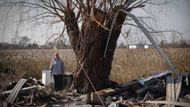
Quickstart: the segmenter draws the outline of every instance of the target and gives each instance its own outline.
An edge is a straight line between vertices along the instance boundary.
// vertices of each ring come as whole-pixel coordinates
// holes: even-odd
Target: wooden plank
[[[9,96],[7,97],[6,102],[10,103],[12,98],[14,95],[16,91],[16,90],[20,84],[21,82],[22,81],[18,81],[16,85],[13,89],[13,90]]]
[[[4,101],[2,105],[4,106],[2,107],[8,107],[8,104],[5,102]]]
[[[176,79],[175,86],[175,101],[177,101],[179,97],[181,91],[182,81],[182,75],[180,74],[178,74]]]
[[[111,96],[118,95],[122,93],[127,91],[128,88],[129,90],[129,88],[134,86],[137,85],[142,85],[137,81],[132,81],[125,84],[124,84],[120,85],[122,84],[115,86],[115,88],[108,88],[101,90],[97,91],[98,95],[100,95],[101,99],[105,101],[105,99],[107,96]],[[100,102],[96,93],[91,93],[91,102],[97,104],[95,103],[100,104],[102,103]]]
[[[21,82],[19,86],[18,86],[14,94],[14,95],[11,100],[10,103],[13,103],[19,92],[22,87],[27,80],[26,79],[22,79],[20,80]]]
[[[166,100],[170,102],[173,101],[175,101],[175,95],[174,84],[174,80],[172,76],[168,76],[167,78],[167,82],[166,93]],[[169,107],[174,107],[174,105],[166,105]]]
[[[37,87],[38,86],[32,86],[30,87],[26,87],[21,89],[21,91],[29,90]],[[7,94],[12,93],[13,90],[7,90],[9,91],[4,91],[0,93],[2,94]]]
[[[19,92],[22,87],[27,80],[26,79],[22,79],[19,81],[22,81],[16,90],[14,95],[10,103],[13,103]]]
[[[186,103],[173,101],[147,101],[144,103],[157,104],[164,104],[173,105],[185,107],[190,107],[190,103]]]
[[[171,101],[175,101],[175,82],[173,76],[171,76]],[[174,106],[173,105],[173,107],[174,107]]]
[[[188,73],[187,72],[185,73],[186,79],[186,86],[189,86],[189,82]]]
[[[27,80],[28,79],[20,79],[16,85],[13,89],[13,90],[10,94],[6,100],[7,103],[13,103],[18,94],[18,93],[24,84]]]

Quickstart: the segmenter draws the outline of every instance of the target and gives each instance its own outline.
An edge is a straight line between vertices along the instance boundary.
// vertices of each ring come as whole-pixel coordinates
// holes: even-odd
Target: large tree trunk
[[[108,85],[109,80],[109,76],[111,69],[112,62],[117,40],[120,34],[121,28],[126,16],[126,15],[120,12],[117,17],[116,23],[112,32],[107,50],[106,56],[104,58],[104,54],[108,38],[109,32],[95,22],[95,21],[88,18],[87,17],[85,21],[83,21],[81,31],[79,31],[79,27],[75,26],[77,22],[72,20],[76,20],[76,19],[73,12],[69,11],[66,15],[65,13],[66,21],[65,23],[67,28],[67,32],[69,36],[72,47],[74,50],[78,61],[77,69],[74,74],[74,87],[81,93],[85,93],[94,91],[94,90],[88,79],[85,74],[86,73],[89,77],[94,86],[97,90],[104,88]],[[109,16],[105,17],[99,9],[95,14],[95,18],[103,24],[106,20],[106,24],[105,26],[109,29],[110,29],[113,19],[114,16],[116,12],[112,12],[113,14]],[[75,22],[76,23],[71,23],[71,22]]]

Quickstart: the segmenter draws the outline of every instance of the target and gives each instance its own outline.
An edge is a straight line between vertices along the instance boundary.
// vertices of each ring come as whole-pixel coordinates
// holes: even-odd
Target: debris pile
[[[37,106],[44,107],[65,107],[63,106],[72,107],[91,107],[92,105],[98,107],[102,107],[102,101],[104,106],[113,107],[150,107],[155,106],[160,107],[165,105],[174,106],[174,105],[179,106],[184,106],[188,107],[190,103],[190,96],[189,73],[179,73],[179,75],[173,75],[168,71],[162,73],[156,74],[136,80],[131,81],[125,84],[117,84],[109,88],[104,89],[97,92],[94,92],[83,95],[76,93],[76,90],[71,90],[67,87],[64,91],[54,92],[52,86],[53,85],[46,86],[39,81],[34,78],[23,78],[16,82],[14,81],[6,85],[3,84],[4,88],[0,90],[0,107],[8,107],[10,106],[15,107]],[[175,77],[175,79],[172,78]]]
[[[65,90],[57,92],[54,92],[51,86],[45,86],[39,81],[34,78],[29,78],[25,79],[23,78],[16,82],[14,81],[12,82],[1,90],[0,95],[0,107],[4,107],[13,106],[17,107],[36,106],[46,106],[50,107],[54,105],[58,105],[59,104],[60,106],[70,102],[78,101],[79,102],[83,100],[79,97],[82,95],[76,93],[75,89],[74,91],[71,91]]]
[[[189,77],[190,75],[187,73],[180,73],[176,75],[171,75],[173,74],[168,71],[159,74],[155,74],[148,77],[146,77],[142,79],[132,81],[125,84],[120,84],[115,86],[111,88],[105,89],[98,92],[101,96],[102,100],[104,100],[107,106],[114,107],[131,107],[129,106],[136,107],[150,107],[155,106],[159,107],[165,105],[165,104],[173,106],[175,105],[178,106],[184,106],[189,107],[190,105],[190,94]],[[173,76],[174,77],[176,78],[174,80]],[[95,102],[97,103],[97,99]]]

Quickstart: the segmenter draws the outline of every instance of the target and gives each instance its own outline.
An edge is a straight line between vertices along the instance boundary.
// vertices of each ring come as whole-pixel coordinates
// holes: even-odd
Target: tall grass
[[[161,72],[171,69],[169,67],[157,52],[155,49],[117,49],[117,51],[115,51],[115,54],[112,65],[112,70],[110,78],[113,80],[124,83],[123,82],[141,77],[145,75]],[[176,67],[177,71],[190,71],[190,48],[166,48],[162,50],[167,54],[174,65]]]
[[[13,69],[15,70],[16,74],[11,76],[11,79],[20,78],[18,77],[26,76],[30,76],[38,78],[41,78],[41,74],[42,70],[49,69],[50,62],[54,53],[59,52],[60,53],[60,57],[64,60],[65,66],[66,71],[74,71],[76,68],[76,60],[73,52],[69,49],[64,49],[66,50],[4,50],[0,51],[0,72],[3,72],[6,68]],[[154,49],[136,49],[132,50],[128,49],[116,49],[112,65],[112,69],[110,77],[110,79],[118,82],[123,83],[129,80],[135,79],[144,75],[147,75],[152,73],[161,72],[169,68],[162,58],[159,55]],[[164,51],[170,58],[176,67],[178,71],[190,71],[190,48],[173,48],[169,49],[164,49]],[[1,76],[1,80],[6,77]]]

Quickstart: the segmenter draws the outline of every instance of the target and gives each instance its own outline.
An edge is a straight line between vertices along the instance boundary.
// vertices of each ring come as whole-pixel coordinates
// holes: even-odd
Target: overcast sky
[[[171,2],[161,6],[151,6],[147,5],[146,7],[146,11],[141,9],[136,9],[131,12],[137,16],[149,16],[154,18],[146,21],[146,23],[150,25],[153,28],[157,30],[175,30],[179,32],[183,33],[183,36],[178,36],[177,34],[171,33],[164,33],[165,36],[163,37],[154,36],[158,41],[163,40],[165,40],[169,42],[174,41],[179,41],[180,39],[189,40],[190,40],[190,35],[189,37],[190,31],[190,0],[170,0]],[[11,42],[11,39],[15,37],[16,36],[27,36],[32,39],[31,42],[35,42],[40,44],[44,44],[47,39],[53,34],[57,32],[61,32],[63,28],[63,24],[57,24],[53,25],[51,24],[47,24],[35,23],[30,21],[26,21],[21,23],[19,23],[19,19],[23,19],[25,16],[18,11],[22,11],[21,10],[25,12],[25,14],[30,15],[28,16],[39,13],[39,11],[35,12],[35,13],[31,11],[25,11],[25,9],[17,8],[5,7],[1,6],[0,9],[0,42]],[[141,42],[149,43],[148,42],[148,41],[141,31],[134,27],[127,26],[123,27],[122,32],[125,33],[130,27],[131,31],[129,36],[127,39],[127,43],[130,44],[135,44]],[[126,42],[121,35],[118,41],[119,42]],[[1,3],[6,0],[0,0],[2,2]]]
[[[154,18],[152,19],[144,19],[147,24],[151,27],[156,30],[160,30],[164,31],[167,30],[173,30],[182,33],[182,35],[177,34],[173,32],[169,32],[162,34],[165,36],[157,36],[161,34],[153,34],[154,38],[159,41],[164,40],[168,42],[173,42],[171,41],[179,42],[180,39],[185,40],[190,40],[190,0],[169,0],[169,3],[166,4],[161,6],[152,5],[148,5],[144,8],[147,10],[140,9],[136,9],[131,12],[137,16],[149,16]],[[132,27],[131,28],[131,32],[127,40],[128,43],[131,44],[135,44],[140,42],[143,43],[149,43],[149,42],[142,32],[138,28]],[[120,36],[119,41],[123,41],[124,40],[122,36]],[[129,28],[127,25],[125,28],[124,26],[124,30],[128,30]]]

